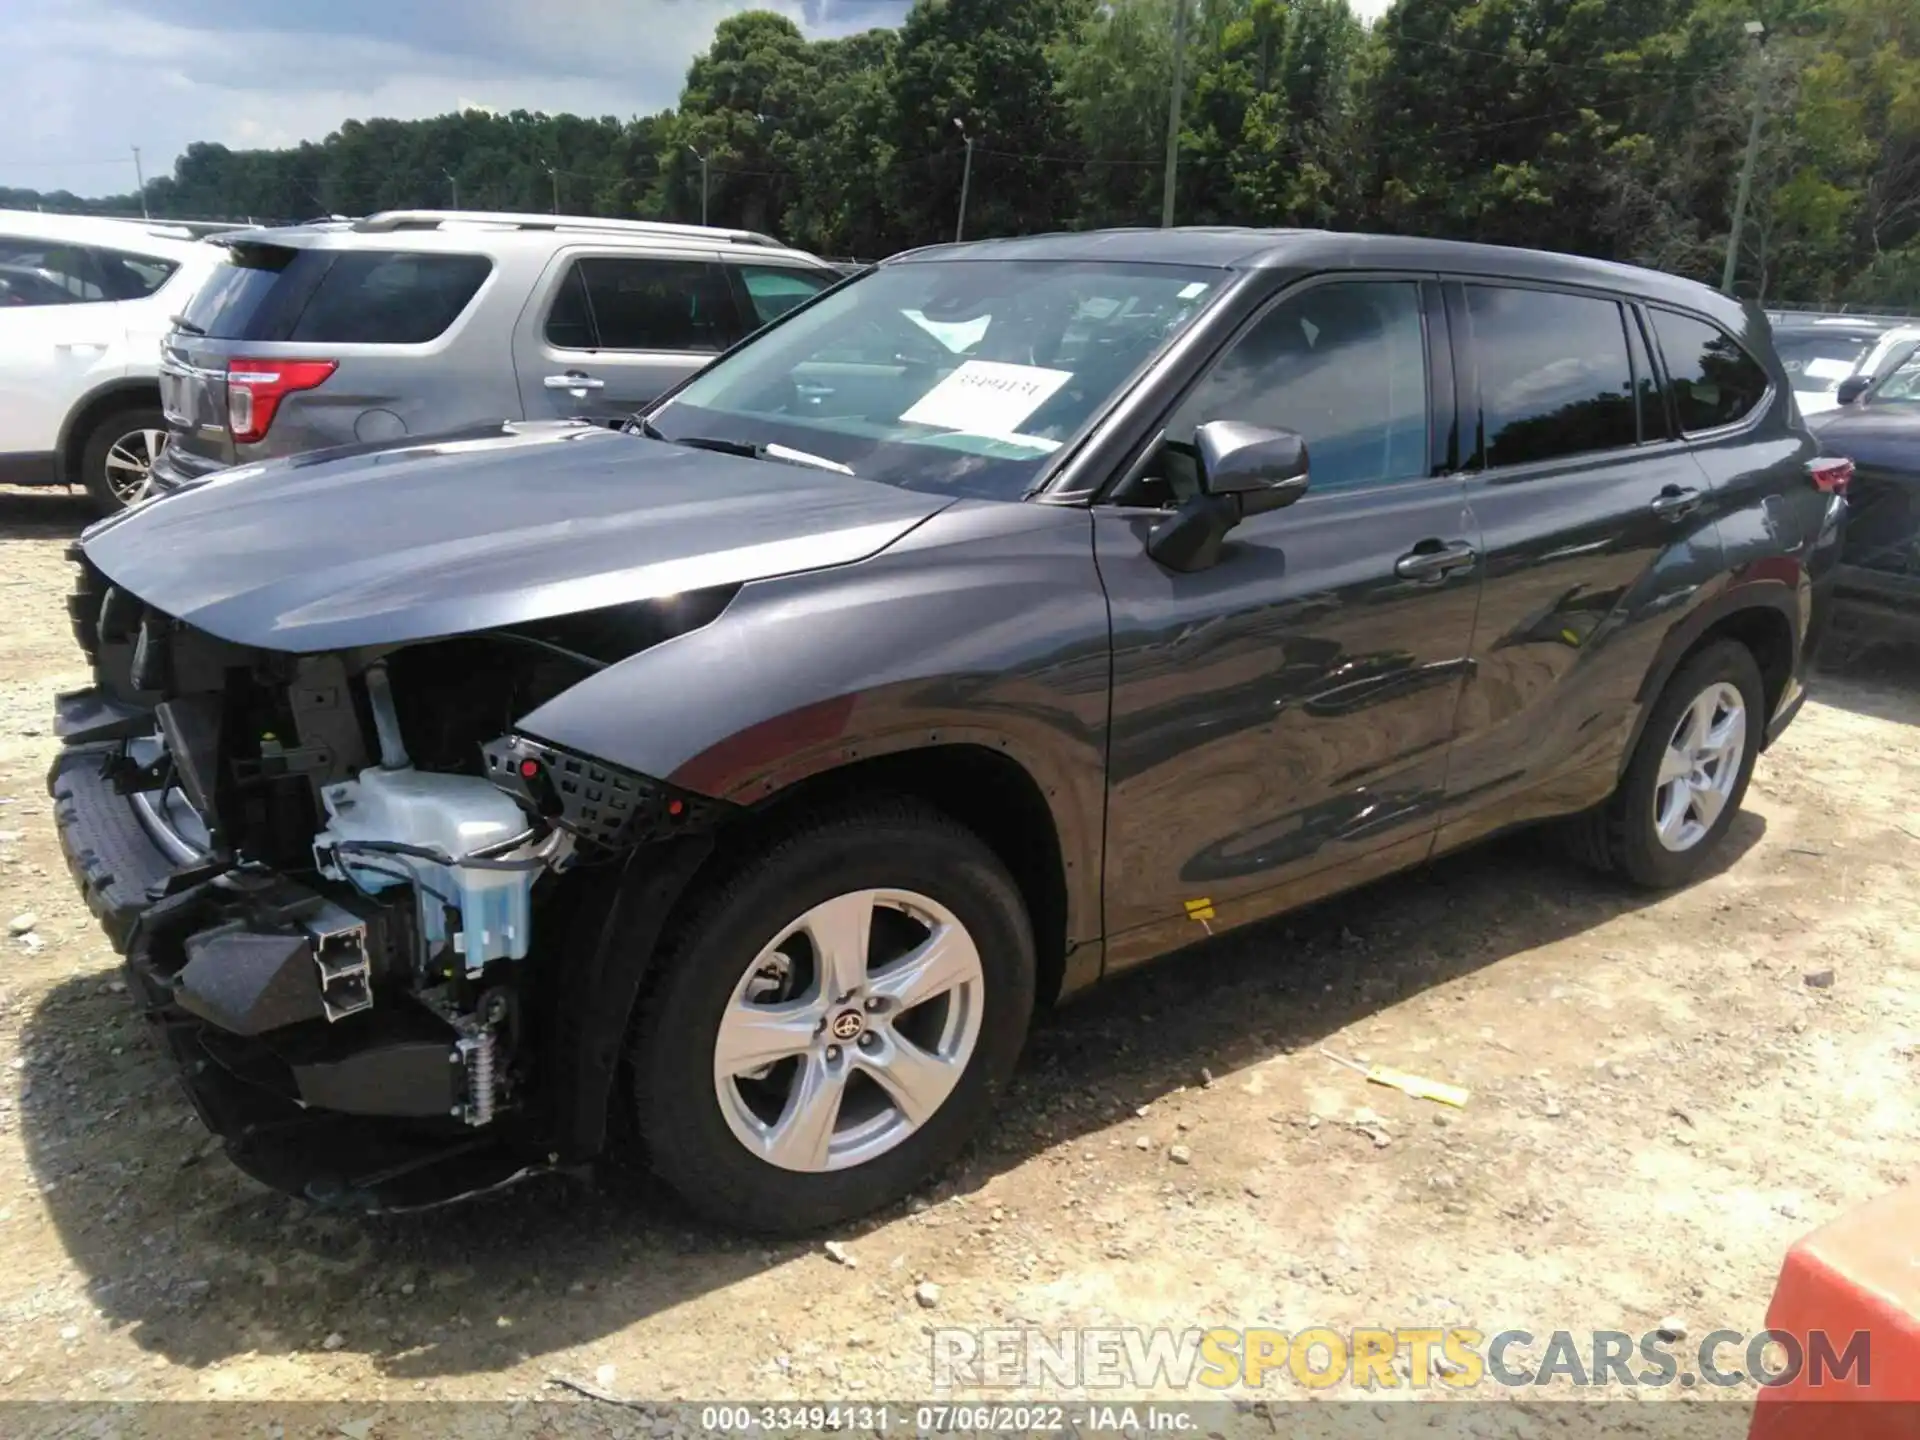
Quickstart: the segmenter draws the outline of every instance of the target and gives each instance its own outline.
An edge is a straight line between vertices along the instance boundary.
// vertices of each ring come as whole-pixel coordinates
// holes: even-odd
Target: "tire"
[[[130,505],[144,487],[146,472],[129,469],[129,462],[143,457],[147,467],[164,446],[169,427],[161,411],[153,405],[133,405],[110,412],[95,423],[82,447],[79,479],[99,514],[113,514]]]
[[[1741,806],[1764,733],[1764,689],[1758,665],[1746,646],[1724,639],[1707,645],[1680,665],[1657,700],[1615,794],[1600,809],[1574,822],[1569,838],[1576,856],[1597,868],[1618,873],[1642,888],[1661,890],[1687,885],[1708,865]],[[1685,801],[1685,791],[1666,792],[1662,772],[1670,747],[1697,704],[1704,706],[1737,694],[1743,715],[1739,724],[1729,724],[1728,735],[1738,734],[1739,755],[1695,766],[1693,774],[1708,778],[1710,790],[1719,796],[1719,807],[1704,824],[1698,798],[1673,809],[1673,801]],[[1680,819],[1663,841],[1660,820],[1663,814]]]
[[[637,1128],[651,1168],[699,1214],[734,1228],[781,1234],[804,1233],[872,1211],[904,1195],[948,1164],[985,1121],[1015,1068],[1033,1009],[1035,965],[1031,928],[1017,886],[992,852],[974,834],[927,806],[886,800],[801,822],[733,864],[691,904],[668,938],[640,1006],[629,1056]],[[942,978],[977,962],[977,976],[918,1004],[893,958],[937,933],[944,938]],[[858,912],[875,890],[870,947],[864,960],[837,967],[811,935],[836,933],[816,917]],[[741,1015],[757,1027],[775,1007],[793,1017],[777,1042],[787,1056],[755,1071],[720,1059],[723,1038],[738,1056]],[[838,1085],[827,1139],[809,1144],[822,1127],[798,1125],[801,1092],[826,1093]],[[856,991],[824,983],[829,972],[865,975]],[[894,1094],[913,1094],[914,1119]],[[923,1062],[947,1055],[937,1074]]]

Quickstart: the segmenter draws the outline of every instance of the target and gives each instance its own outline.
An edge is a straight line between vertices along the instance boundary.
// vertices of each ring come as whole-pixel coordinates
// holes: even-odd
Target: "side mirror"
[[[1198,427],[1195,434],[1202,490],[1208,494],[1238,496],[1240,518],[1283,508],[1300,498],[1308,489],[1308,454],[1305,440],[1298,433],[1227,421],[1210,421]]]
[[[1173,571],[1192,572],[1214,565],[1226,534],[1248,516],[1270,512],[1292,504],[1307,492],[1309,483],[1307,442],[1297,433],[1229,421],[1210,421],[1198,427],[1194,438],[1201,492],[1154,527],[1145,546],[1150,557]]]
[[[1873,377],[1861,373],[1850,376],[1841,382],[1835,392],[1836,401],[1842,405],[1854,404],[1873,386]]]

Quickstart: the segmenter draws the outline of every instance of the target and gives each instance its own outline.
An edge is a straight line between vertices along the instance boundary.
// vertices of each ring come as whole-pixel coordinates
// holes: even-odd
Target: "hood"
[[[583,423],[507,424],[482,437],[444,438],[238,468],[90,527],[80,541],[86,556],[112,583],[174,618],[237,644],[296,653],[397,643],[478,630],[862,560],[880,551],[952,501],[820,470],[684,448]]]
[[[1825,453],[1848,457],[1858,466],[1897,472],[1916,469],[1916,455],[1920,455],[1920,404],[1884,403],[1841,407],[1811,418],[1809,424]]]

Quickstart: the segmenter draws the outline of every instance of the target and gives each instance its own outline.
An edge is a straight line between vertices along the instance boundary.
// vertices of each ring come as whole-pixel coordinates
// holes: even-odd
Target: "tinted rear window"
[[[445,332],[473,298],[492,268],[486,257],[382,250],[339,251],[250,244],[229,247],[229,259],[217,268],[183,310],[188,329],[217,339],[322,343],[410,344],[431,341]]]
[[[1499,467],[1635,445],[1638,439],[1634,384],[1621,308],[1615,301],[1588,296],[1514,288],[1473,285],[1466,288],[1474,350],[1479,372],[1486,466]]]
[[[293,342],[381,344],[414,344],[432,341],[445,332],[473,298],[491,270],[491,261],[481,256],[381,251],[349,251],[338,254],[287,336]]]
[[[1750,413],[1765,395],[1770,385],[1765,371],[1730,335],[1706,321],[1655,308],[1649,313],[1667,370],[1672,407],[1683,432],[1694,433],[1737,422]]]
[[[733,344],[741,331],[732,292],[721,266],[706,262],[634,256],[580,258],[564,282],[548,318],[547,339],[554,346],[633,351],[717,353]]]
[[[178,268],[176,263],[170,260],[114,250],[96,249],[94,253],[109,295],[113,298],[130,300],[144,298],[156,292]]]
[[[757,326],[770,323],[840,279],[838,275],[790,267],[738,266],[753,312],[752,319]]]
[[[283,246],[247,245],[228,247],[228,259],[216,268],[181,312],[189,330],[222,339],[262,339],[271,337],[257,333],[255,322],[265,304],[300,252]]]

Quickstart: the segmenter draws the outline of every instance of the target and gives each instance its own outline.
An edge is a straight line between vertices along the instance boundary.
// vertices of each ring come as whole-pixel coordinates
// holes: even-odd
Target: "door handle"
[[[1401,578],[1418,581],[1439,581],[1454,571],[1471,568],[1478,560],[1477,552],[1470,546],[1461,542],[1443,543],[1436,541],[1424,541],[1395,562],[1394,571]]]
[[[564,374],[544,376],[544,386],[550,390],[565,390],[577,396],[590,391],[605,389],[605,381],[578,371]]]
[[[1701,493],[1695,488],[1668,484],[1650,503],[1650,508],[1654,514],[1664,519],[1678,519],[1698,508],[1702,501]]]

